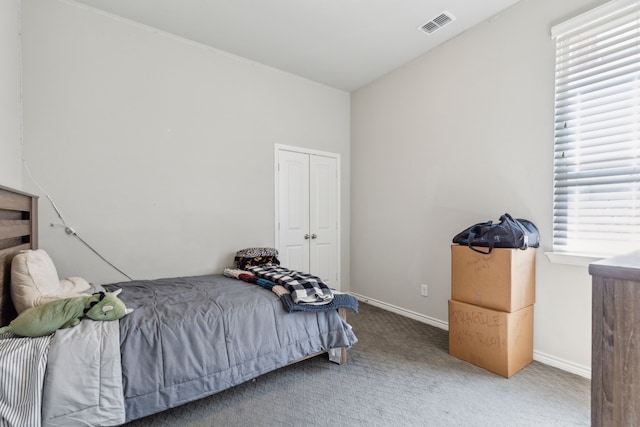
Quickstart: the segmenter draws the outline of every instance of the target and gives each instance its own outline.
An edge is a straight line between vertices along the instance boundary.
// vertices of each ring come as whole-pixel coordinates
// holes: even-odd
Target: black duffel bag
[[[491,221],[476,224],[468,228],[456,235],[453,239],[453,243],[465,245],[477,252],[488,254],[495,248],[509,248],[526,249],[529,247],[539,247],[539,232],[536,226],[532,222],[522,219],[515,219],[507,213],[500,217],[500,222],[495,224]],[[475,248],[480,247],[488,248],[487,251]]]

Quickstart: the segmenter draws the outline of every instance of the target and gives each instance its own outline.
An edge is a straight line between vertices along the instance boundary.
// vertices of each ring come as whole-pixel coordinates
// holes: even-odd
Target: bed
[[[119,321],[99,322],[84,320],[76,327],[58,331],[39,347],[46,347],[39,357],[29,356],[29,360],[46,360],[41,397],[42,426],[96,425],[116,425],[208,396],[289,364],[327,352],[331,361],[346,363],[346,352],[357,340],[345,318],[345,310],[307,311],[287,312],[277,294],[253,284],[216,274],[210,275],[133,281],[114,284],[94,285],[95,290],[113,291],[122,288],[120,297],[133,312]],[[16,315],[10,296],[10,267],[13,257],[22,250],[37,248],[37,197],[0,186],[0,325],[7,325]],[[1,425],[17,425],[10,422],[0,402]],[[17,344],[36,342],[37,339],[12,337]]]

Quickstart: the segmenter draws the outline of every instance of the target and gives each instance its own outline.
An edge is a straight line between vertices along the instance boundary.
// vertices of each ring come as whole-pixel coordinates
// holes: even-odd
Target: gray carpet
[[[590,383],[587,379],[535,362],[511,378],[506,379],[453,357],[447,353],[447,332],[367,304],[360,304],[360,314],[349,313],[349,321],[360,341],[350,350],[348,364],[341,366],[329,363],[323,355],[281,369],[208,398],[129,423],[127,427],[187,426],[198,427],[229,426],[432,426],[590,426]]]

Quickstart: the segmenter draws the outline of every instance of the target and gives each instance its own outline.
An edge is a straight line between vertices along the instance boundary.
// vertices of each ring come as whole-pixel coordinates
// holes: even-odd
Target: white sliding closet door
[[[280,253],[279,259],[282,265],[293,270],[308,272],[321,278],[331,287],[338,288],[339,259],[338,238],[338,161],[337,157],[281,149],[276,151],[277,162],[276,239],[276,245]]]

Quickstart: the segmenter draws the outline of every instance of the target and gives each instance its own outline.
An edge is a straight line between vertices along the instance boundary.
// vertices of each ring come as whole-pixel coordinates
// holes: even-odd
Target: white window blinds
[[[606,256],[640,249],[640,34],[639,29],[640,1],[616,0],[554,27],[551,32],[556,41],[555,130],[554,181],[554,221],[553,244],[555,252]]]

